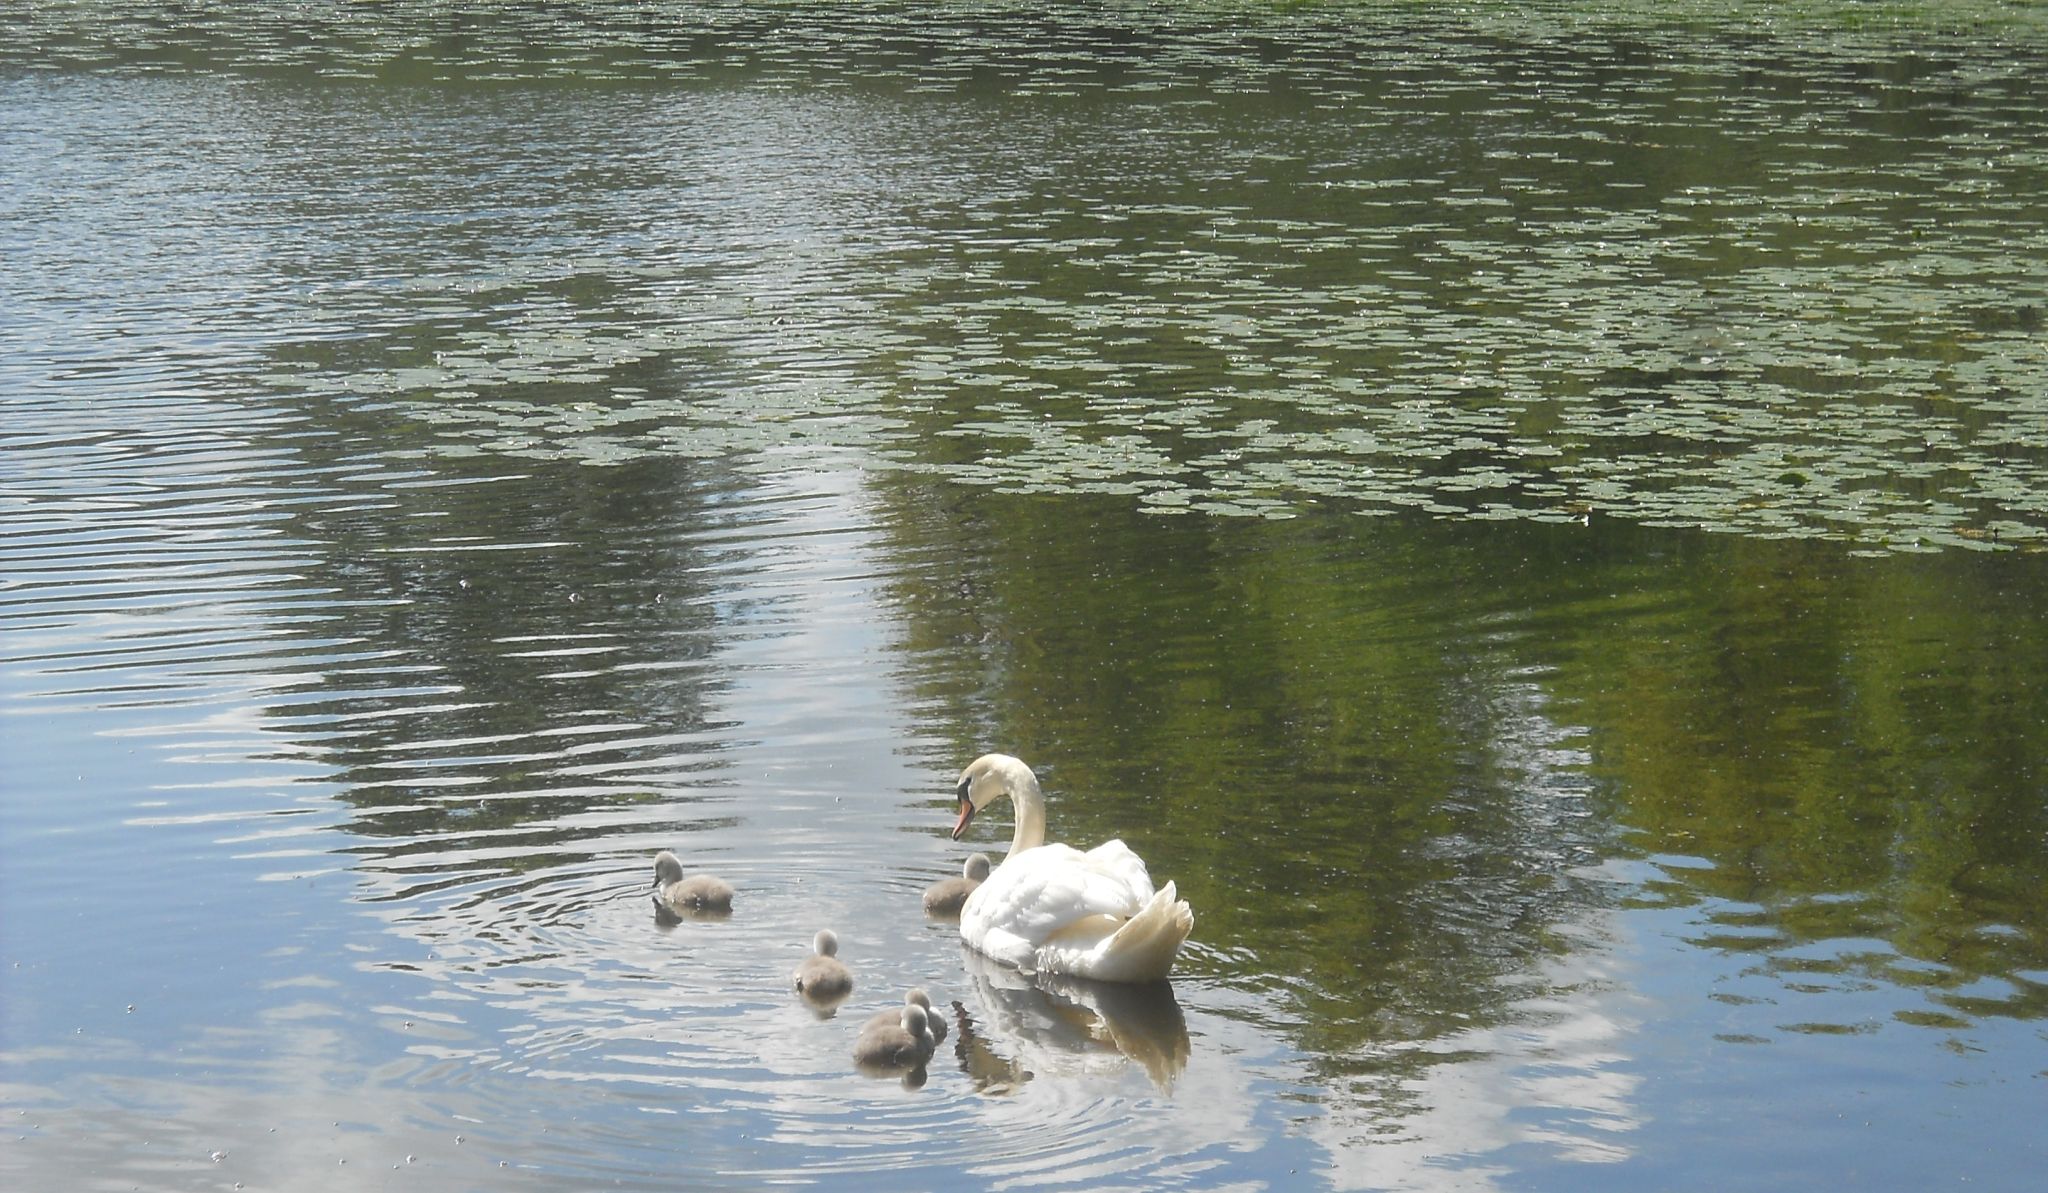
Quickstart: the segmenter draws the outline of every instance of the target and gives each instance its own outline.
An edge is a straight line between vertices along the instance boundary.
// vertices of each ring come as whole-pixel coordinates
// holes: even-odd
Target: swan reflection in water
[[[963,947],[964,970],[971,987],[969,1002],[955,1004],[960,1029],[954,1048],[962,1070],[982,1093],[1004,1094],[1037,1076],[1113,1075],[1136,1061],[1159,1090],[1168,1094],[1189,1060],[1190,1044],[1184,1016],[1169,982],[1125,983],[1094,982],[1051,974],[1026,975]]]

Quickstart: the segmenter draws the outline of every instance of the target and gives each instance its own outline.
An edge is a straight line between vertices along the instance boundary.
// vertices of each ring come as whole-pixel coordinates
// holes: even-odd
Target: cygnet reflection
[[[1133,1062],[1141,1066],[1156,1087],[1168,1093],[1190,1058],[1190,1043],[1185,1018],[1169,983],[1102,983],[1051,975],[1026,975],[962,947],[963,960],[971,991],[962,1012],[955,1052],[963,1070],[983,1093],[1001,1093],[1037,1076],[1113,1074]]]

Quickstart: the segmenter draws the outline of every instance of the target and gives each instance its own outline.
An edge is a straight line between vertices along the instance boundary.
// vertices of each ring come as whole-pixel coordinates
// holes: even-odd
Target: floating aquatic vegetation
[[[267,330],[261,385],[318,407],[375,415],[411,456],[487,453],[613,463],[653,452],[779,468],[829,452],[1009,491],[1118,493],[1151,512],[1272,517],[1314,505],[1495,520],[1605,517],[1893,550],[2038,548],[2048,534],[2048,89],[2038,70],[2048,19],[2003,5],[1555,5],[1490,14],[1391,4],[1218,10],[1228,21],[1131,5],[1070,22],[1042,6],[860,7],[691,6],[650,22],[642,5],[498,5],[492,22],[428,1],[395,17],[349,5],[293,12],[232,6],[171,20],[128,4],[37,7],[28,16],[39,69],[356,77],[375,111],[296,113],[351,156],[346,169],[310,148],[270,188],[304,192],[289,298],[269,302],[319,334]],[[323,242],[337,195],[379,195],[388,224]],[[433,79],[503,82],[441,95],[408,88]],[[304,96],[277,93],[271,117],[288,125]]]

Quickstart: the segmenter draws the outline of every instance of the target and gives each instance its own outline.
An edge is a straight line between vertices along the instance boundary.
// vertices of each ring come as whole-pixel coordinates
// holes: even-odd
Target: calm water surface
[[[1572,6],[1434,15],[1404,6],[844,9],[422,4],[403,13],[81,4],[0,20],[0,1182],[19,1189],[897,1187],[1532,1189],[2032,1188],[2048,1155],[2048,338],[2048,29],[2005,8]],[[952,776],[988,748],[1037,764],[1059,840],[1127,839],[1196,906],[1197,932],[1168,990],[1040,986],[977,961],[918,906],[922,887],[1008,839],[1006,815],[950,842]],[[919,983],[957,1022],[920,1082],[857,1075],[853,1028]],[[731,918],[657,922],[645,894],[661,847],[741,888]],[[818,1015],[785,986],[817,927],[835,927],[860,986],[837,1015]]]

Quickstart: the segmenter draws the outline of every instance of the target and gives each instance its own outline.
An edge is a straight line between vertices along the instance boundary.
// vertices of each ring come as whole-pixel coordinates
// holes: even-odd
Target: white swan
[[[1003,797],[1011,798],[1016,816],[1011,850],[1002,863],[969,897],[961,913],[961,937],[970,947],[998,961],[1026,971],[1057,973],[1101,981],[1136,982],[1164,979],[1193,926],[1193,914],[1170,881],[1156,893],[1143,860],[1119,840],[1112,840],[1084,853],[1064,844],[1045,844],[1044,798],[1034,773],[1019,758],[990,753],[969,764],[958,780],[959,815],[952,834],[957,840],[978,810]]]

